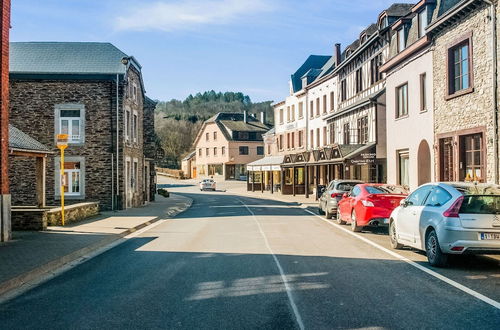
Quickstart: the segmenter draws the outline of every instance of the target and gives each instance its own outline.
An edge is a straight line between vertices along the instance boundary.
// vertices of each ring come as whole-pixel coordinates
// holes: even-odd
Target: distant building
[[[230,180],[232,179],[241,180],[246,178],[246,164],[258,159],[264,157],[264,149],[263,134],[267,132],[272,126],[265,124],[265,118],[262,113],[260,121],[253,116],[246,113],[225,113],[221,112],[206,121],[203,125],[195,140],[194,145],[196,153],[196,166],[197,176],[202,177],[211,177]]]
[[[139,206],[152,199],[152,182],[154,171],[154,136],[154,125],[152,113],[154,102],[146,99],[140,64],[133,58],[109,43],[71,42],[11,42],[10,56],[10,107],[12,124],[56,152],[56,134],[69,134],[69,146],[66,151],[64,181],[65,199],[67,203],[77,203],[83,201],[98,201],[103,210],[128,208]],[[27,196],[13,201],[18,204],[33,205],[35,201],[29,199],[23,189],[32,189],[20,183],[35,180],[34,171],[29,170],[24,160],[15,159],[11,168],[17,175],[12,176],[11,188],[14,196]],[[60,196],[60,160],[58,156],[47,160],[47,204],[58,205]]]
[[[196,178],[197,177],[196,156],[196,151],[191,151],[187,156],[182,159],[181,164],[181,168],[186,179]]]

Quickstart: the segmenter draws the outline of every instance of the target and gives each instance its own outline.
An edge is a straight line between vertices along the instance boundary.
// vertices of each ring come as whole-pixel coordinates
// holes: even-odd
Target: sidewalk
[[[193,200],[182,196],[172,194],[168,199],[157,195],[157,201],[146,206],[115,212],[103,212],[98,216],[82,222],[62,227],[49,227],[48,231],[38,232],[14,232],[12,241],[0,244],[0,295],[17,288],[28,282],[36,279],[61,267],[66,264],[124,237],[133,232],[161,219],[172,217],[190,207]]]

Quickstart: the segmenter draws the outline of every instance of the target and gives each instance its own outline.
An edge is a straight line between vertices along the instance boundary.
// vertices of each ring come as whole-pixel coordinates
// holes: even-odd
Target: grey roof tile
[[[31,151],[45,153],[52,153],[50,149],[46,146],[39,142],[20,130],[13,126],[9,124],[9,148],[14,149],[26,151]]]

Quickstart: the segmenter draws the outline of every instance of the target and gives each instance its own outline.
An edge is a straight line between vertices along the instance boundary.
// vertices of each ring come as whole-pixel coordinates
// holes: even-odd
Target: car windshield
[[[404,188],[400,186],[390,185],[378,185],[376,186],[365,186],[365,188],[369,194],[390,194],[403,195],[407,195],[408,191]]]
[[[500,213],[500,195],[465,195],[459,213],[470,214],[496,214]]]
[[[358,182],[342,182],[337,185],[336,189],[340,191],[344,191],[347,192],[352,190],[352,188],[358,184],[360,183]]]

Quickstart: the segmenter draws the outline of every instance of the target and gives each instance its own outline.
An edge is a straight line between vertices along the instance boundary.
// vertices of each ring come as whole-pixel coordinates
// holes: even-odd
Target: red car
[[[400,201],[408,196],[408,191],[402,186],[383,184],[358,184],[348,193],[344,194],[343,199],[339,201],[337,212],[337,222],[340,224],[351,223],[351,227],[352,231],[358,232],[362,230],[364,226],[388,226],[390,215],[395,208],[400,205]]]

